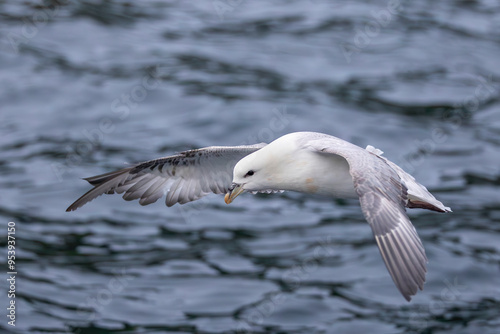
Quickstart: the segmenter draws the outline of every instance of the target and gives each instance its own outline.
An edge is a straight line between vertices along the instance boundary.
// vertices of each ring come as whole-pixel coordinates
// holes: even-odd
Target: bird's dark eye
[[[247,172],[244,177],[246,177],[254,175],[254,171],[252,170],[251,170]]]

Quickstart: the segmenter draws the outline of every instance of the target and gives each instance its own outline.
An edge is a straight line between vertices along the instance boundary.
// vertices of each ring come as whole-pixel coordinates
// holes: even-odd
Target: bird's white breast
[[[307,150],[300,150],[292,163],[296,174],[291,179],[287,190],[297,191],[341,198],[356,198],[357,194],[355,192],[352,177],[349,171],[349,166],[346,160],[342,157],[335,155],[318,153]]]

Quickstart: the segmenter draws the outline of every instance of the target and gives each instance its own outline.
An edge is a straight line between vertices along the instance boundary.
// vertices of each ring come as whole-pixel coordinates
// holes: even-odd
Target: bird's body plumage
[[[140,204],[147,205],[166,195],[167,207],[177,203],[183,204],[200,198],[210,193],[226,193],[226,204],[230,202],[243,191],[253,192],[294,191],[344,198],[359,197],[362,211],[372,230],[383,259],[391,276],[399,290],[407,300],[424,286],[427,258],[422,244],[405,211],[406,207],[417,207],[442,212],[452,211],[433,196],[427,189],[399,167],[381,155],[381,151],[369,146],[365,149],[330,135],[311,132],[296,132],[281,137],[269,144],[262,144],[228,147],[211,147],[183,152],[179,154],[145,162],[132,167],[85,179],[95,187],[74,202],[66,211],[72,211],[104,193],[124,193],[123,198],[127,200],[139,199]]]

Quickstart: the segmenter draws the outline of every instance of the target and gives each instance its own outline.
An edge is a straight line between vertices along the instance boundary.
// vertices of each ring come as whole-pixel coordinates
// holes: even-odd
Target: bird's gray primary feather
[[[91,177],[85,179],[94,187],[69,206],[66,211],[73,211],[102,194],[123,193],[124,200],[133,200],[138,199],[141,205],[151,204],[166,194],[166,205],[171,206],[177,203],[183,204],[200,198],[210,193],[225,193],[231,184],[234,165],[245,156],[258,150],[267,144],[259,144],[228,147],[216,146],[186,151],[175,155],[147,161],[131,167],[108,173]]]
[[[416,183],[413,177],[402,179],[400,175],[405,172],[386,159],[350,143],[331,136],[318,134],[310,134],[303,138],[301,145],[320,154],[335,154],[343,157],[347,160],[353,180],[355,190],[359,197],[362,211],[371,227],[381,254],[388,270],[397,287],[404,297],[409,301],[419,288],[422,289],[425,279],[427,259],[424,248],[414,228],[405,212],[405,208],[408,202],[408,189],[404,182],[409,180]],[[439,203],[438,208],[445,207],[432,196],[432,199]]]

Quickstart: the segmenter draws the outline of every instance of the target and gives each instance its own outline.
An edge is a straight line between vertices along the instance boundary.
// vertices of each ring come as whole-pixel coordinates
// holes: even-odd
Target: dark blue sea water
[[[0,1],[0,237],[2,269],[0,273],[0,332],[34,333],[500,333],[500,6],[498,1],[308,0],[258,1],[239,0],[177,1],[18,1]],[[75,212],[64,212],[67,206],[90,187],[80,178],[102,173],[134,163],[196,147],[269,142],[285,133],[304,130],[325,132],[363,146],[372,144],[427,186],[454,213],[442,214],[421,210],[408,211],[426,248],[429,261],[426,288],[407,303],[393,285],[357,201],[337,201],[300,194],[242,195],[228,207],[219,195],[192,204],[168,208],[160,201],[147,207],[112,196],[103,196]],[[7,248],[8,222],[14,222],[16,236],[15,283],[16,327],[9,325]]]

